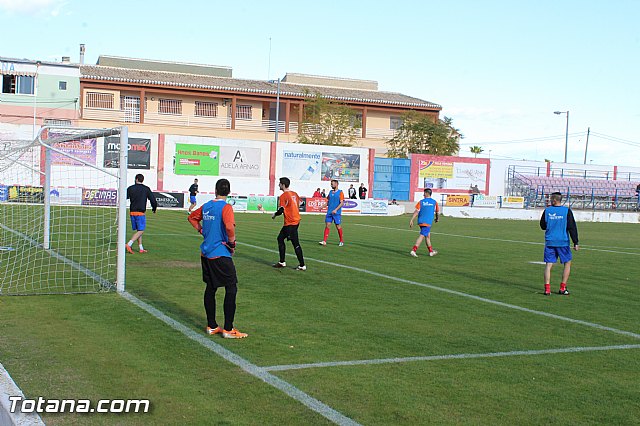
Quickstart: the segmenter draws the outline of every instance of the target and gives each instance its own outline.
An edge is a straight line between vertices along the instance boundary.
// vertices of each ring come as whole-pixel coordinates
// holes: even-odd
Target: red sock
[[[417,252],[418,246],[414,245],[412,249],[412,251]]]
[[[336,231],[338,231],[340,242],[343,242],[343,230],[344,229],[340,228]]]
[[[433,250],[432,246],[428,246],[428,249],[429,253],[433,252]]]
[[[550,284],[545,284],[545,293],[550,293]]]
[[[323,241],[325,241],[326,242],[328,238],[330,232],[330,228],[325,228],[324,233],[324,237]]]
[[[566,283],[561,283],[560,286],[560,291],[562,291],[566,290]]]

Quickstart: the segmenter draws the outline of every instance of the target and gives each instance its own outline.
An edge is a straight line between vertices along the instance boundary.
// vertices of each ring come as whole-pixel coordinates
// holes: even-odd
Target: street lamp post
[[[569,120],[569,111],[556,111],[553,113],[557,115],[566,114],[566,124],[565,141],[564,162],[566,165],[567,161],[568,140]]]

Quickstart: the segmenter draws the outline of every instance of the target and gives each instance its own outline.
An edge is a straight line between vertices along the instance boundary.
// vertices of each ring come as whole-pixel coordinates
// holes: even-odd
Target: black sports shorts
[[[203,274],[203,281],[214,288],[225,287],[234,287],[237,283],[237,278],[235,266],[231,258],[229,257],[220,257],[212,259],[201,257],[202,270]]]

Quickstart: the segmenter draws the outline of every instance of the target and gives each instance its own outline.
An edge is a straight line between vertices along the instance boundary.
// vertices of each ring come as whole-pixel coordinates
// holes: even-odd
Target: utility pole
[[[585,148],[584,159],[584,163],[582,164],[586,164],[587,160],[587,154],[589,138],[590,131],[590,127],[589,126],[587,133]]]

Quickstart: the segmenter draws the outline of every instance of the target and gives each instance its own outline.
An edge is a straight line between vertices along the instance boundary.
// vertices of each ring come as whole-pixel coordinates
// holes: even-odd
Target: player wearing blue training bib
[[[417,203],[415,207],[415,210],[409,225],[411,229],[417,216],[418,220],[418,224],[420,227],[420,233],[410,253],[411,256],[418,258],[417,251],[423,240],[426,240],[426,244],[429,251],[429,256],[435,256],[438,252],[432,248],[430,237],[430,232],[433,221],[438,222],[439,207],[437,201],[432,198],[431,199],[432,191],[429,187],[424,190],[424,198]]]
[[[540,226],[545,232],[544,262],[546,263],[544,275],[545,285],[544,295],[550,295],[550,282],[551,270],[558,258],[564,266],[562,280],[560,287],[559,294],[566,295],[570,295],[566,286],[570,273],[572,256],[569,239],[573,242],[573,247],[576,252],[579,248],[577,226],[571,209],[565,206],[561,206],[562,196],[559,192],[553,192],[550,197],[551,205],[544,210],[540,220]]]
[[[236,246],[235,223],[233,207],[225,201],[230,192],[230,182],[226,179],[218,179],[215,188],[216,197],[188,215],[188,222],[205,238],[200,246],[203,280],[206,285],[204,296],[204,303],[207,320],[206,333],[210,335],[221,334],[223,338],[229,338],[238,339],[247,337],[247,334],[239,331],[233,325],[236,309],[237,283],[237,274],[232,258]],[[221,287],[225,287],[225,295],[223,304],[224,318],[224,328],[220,327],[216,320],[216,290]]]
[[[331,185],[332,189],[327,196],[327,211],[325,219],[325,227],[323,241],[320,241],[319,244],[325,246],[330,232],[330,226],[332,222],[334,222],[340,239],[339,246],[344,246],[343,236],[343,232],[341,224],[341,219],[342,207],[344,204],[344,195],[343,191],[338,189],[338,181],[334,179],[335,180],[331,180]]]

